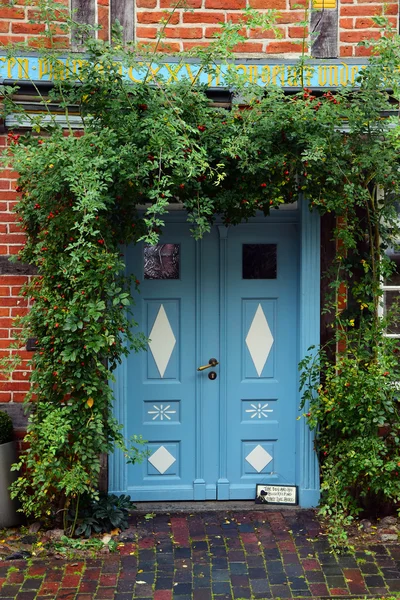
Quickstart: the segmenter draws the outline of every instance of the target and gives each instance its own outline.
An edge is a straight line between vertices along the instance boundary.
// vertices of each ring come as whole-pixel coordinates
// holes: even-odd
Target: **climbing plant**
[[[384,336],[385,323],[378,317],[381,279],[390,276],[391,266],[383,251],[396,237],[397,219],[395,204],[400,188],[398,116],[390,111],[398,109],[398,76],[399,40],[395,34],[377,43],[375,57],[359,77],[356,88],[314,93],[306,88],[289,95],[279,88],[251,85],[227,69],[230,87],[236,98],[229,109],[212,106],[199,77],[167,84],[151,65],[164,57],[133,46],[124,50],[116,30],[113,43],[86,37],[86,58],[77,75],[56,79],[47,99],[64,109],[65,127],[61,127],[43,103],[43,115],[33,117],[20,109],[15,88],[4,88],[4,111],[32,121],[30,130],[23,134],[11,132],[4,160],[19,172],[17,214],[27,240],[17,259],[37,266],[38,273],[22,291],[31,304],[30,313],[18,321],[19,339],[37,338],[37,350],[32,357],[32,388],[27,397],[30,413],[27,440],[30,446],[19,462],[20,475],[13,489],[28,515],[62,515],[83,496],[96,494],[100,454],[121,447],[130,461],[140,458],[140,440],[128,445],[112,415],[113,393],[107,382],[126,353],[145,349],[146,341],[134,322],[134,303],[141,283],[124,269],[124,247],[137,242],[157,243],[169,203],[182,203],[195,237],[205,236],[217,218],[231,227],[261,212],[267,215],[284,203],[307,199],[311,210],[335,214],[338,222],[332,233],[338,248],[329,276],[332,296],[327,305],[336,355],[314,352],[301,362],[305,414],[317,432],[317,450],[322,459],[326,509],[345,516],[358,513],[361,498],[371,494],[396,501],[400,498],[398,432],[400,425],[393,382],[398,377],[397,344]],[[216,58],[229,64],[231,50],[240,39],[241,23],[227,25],[210,49],[199,51],[198,60],[202,71],[214,73]],[[250,11],[243,18],[260,26],[274,28],[275,14],[262,18]],[[142,74],[134,84],[122,77],[121,64]],[[56,75],[59,68],[57,52],[43,50]],[[81,120],[81,130],[75,131],[71,115],[72,106]],[[298,65],[299,77],[307,61],[303,56]],[[382,436],[381,427],[390,425],[388,433]]]

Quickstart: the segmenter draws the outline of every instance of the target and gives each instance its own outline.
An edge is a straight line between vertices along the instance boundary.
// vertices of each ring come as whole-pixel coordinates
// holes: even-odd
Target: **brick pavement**
[[[400,546],[377,544],[352,555],[336,557],[329,552],[329,545],[320,533],[319,526],[312,511],[267,511],[158,515],[147,521],[141,517],[133,516],[133,523],[117,553],[90,559],[63,561],[53,559],[0,562],[0,600],[95,600],[100,599],[127,600],[203,600],[303,598],[377,598],[393,596],[400,591]]]

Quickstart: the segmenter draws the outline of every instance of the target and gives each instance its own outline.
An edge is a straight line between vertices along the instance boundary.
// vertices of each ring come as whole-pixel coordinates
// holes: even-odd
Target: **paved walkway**
[[[320,531],[312,511],[285,511],[268,509],[264,511],[224,513],[217,512],[159,515],[147,521],[141,517],[134,517],[134,523],[117,553],[94,559],[63,561],[53,559],[0,563],[0,600],[93,600],[102,599],[125,600],[216,600],[262,598],[377,598],[393,596],[400,591],[400,545],[375,545],[352,556],[335,557],[329,551],[329,544],[319,535]]]

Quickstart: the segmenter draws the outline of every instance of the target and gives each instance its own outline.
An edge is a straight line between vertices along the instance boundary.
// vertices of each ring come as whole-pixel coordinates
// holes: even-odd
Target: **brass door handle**
[[[210,358],[208,364],[203,366],[198,367],[197,371],[203,371],[209,368],[214,367],[220,363],[214,358]]]

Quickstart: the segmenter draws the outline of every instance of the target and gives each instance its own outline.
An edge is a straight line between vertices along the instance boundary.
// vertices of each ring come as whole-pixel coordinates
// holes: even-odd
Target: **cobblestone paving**
[[[136,517],[125,542],[119,548],[117,553],[94,559],[62,561],[54,559],[0,562],[0,600],[93,600],[102,599],[125,600],[203,600],[303,598],[379,598],[391,596],[400,591],[400,545],[375,545],[352,556],[336,557],[330,553],[328,543],[318,535],[320,531],[312,511],[265,511],[240,513],[214,513],[157,515],[149,521]]]

